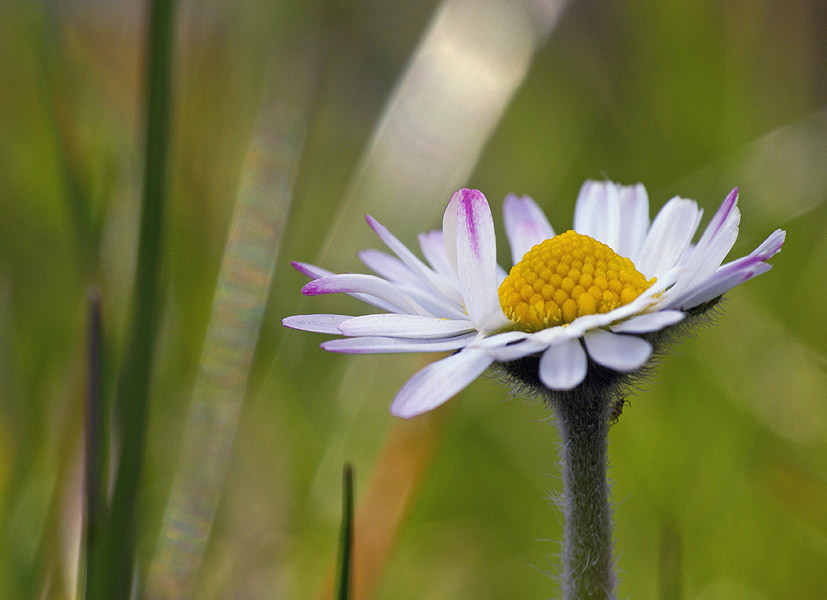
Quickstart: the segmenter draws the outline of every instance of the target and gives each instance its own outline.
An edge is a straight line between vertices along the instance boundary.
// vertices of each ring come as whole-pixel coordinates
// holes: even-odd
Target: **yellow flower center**
[[[522,330],[532,332],[569,323],[581,316],[608,312],[631,302],[655,282],[655,277],[647,281],[630,260],[617,254],[608,246],[590,237],[568,230],[535,246],[514,266],[499,288],[499,298],[504,314]]]

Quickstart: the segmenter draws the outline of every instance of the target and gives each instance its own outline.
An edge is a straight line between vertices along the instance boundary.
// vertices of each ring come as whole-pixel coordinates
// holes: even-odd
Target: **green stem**
[[[173,41],[173,0],[151,0],[149,11],[146,110],[145,166],[139,244],[130,324],[116,392],[116,415],[119,435],[120,451],[111,508],[100,550],[93,559],[94,570],[89,575],[86,597],[90,599],[105,598],[112,600],[128,599],[131,595],[136,539],[136,506],[145,445],[150,375],[152,368],[158,318],[162,220],[166,188],[166,169],[169,133],[171,60]]]
[[[608,395],[598,393],[592,396],[586,394],[552,400],[562,441],[563,507],[565,524],[563,562],[563,600],[609,600],[615,598],[614,591],[616,582],[612,557],[612,517],[609,502],[609,486],[607,478],[608,435],[612,403]]]

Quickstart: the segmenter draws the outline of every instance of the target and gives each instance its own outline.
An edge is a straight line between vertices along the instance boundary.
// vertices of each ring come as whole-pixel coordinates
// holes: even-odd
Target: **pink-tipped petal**
[[[724,200],[696,246],[690,258],[693,266],[700,267],[702,271],[706,271],[710,274],[719,267],[737,239],[740,221],[740,211],[737,206],[738,194],[738,188],[734,188]],[[703,278],[699,272],[698,277]]]
[[[689,292],[686,297],[680,300],[680,306],[687,308],[693,308],[720,296],[735,287],[754,277],[770,270],[772,265],[760,262],[748,267],[736,270],[729,270],[723,273],[713,275],[705,284],[695,291]]]
[[[348,295],[379,309],[394,313],[405,312],[405,310],[386,301],[371,295],[362,293],[348,293]],[[335,274],[314,265],[294,261],[290,263],[296,270],[313,279],[332,276]]]
[[[780,251],[786,239],[786,231],[779,229],[777,229],[754,251],[749,255],[755,257],[760,258],[760,260],[766,261]]]
[[[738,190],[736,187],[725,199],[702,235],[698,243],[689,255],[685,265],[687,269],[685,277],[680,278],[669,295],[668,306],[675,306],[674,299],[684,297],[687,292],[701,285],[715,273],[734,244],[738,235],[740,219],[740,212],[737,206]]]
[[[566,340],[551,346],[545,351],[540,360],[539,367],[539,375],[543,384],[551,390],[571,390],[581,383],[585,378],[587,371],[587,357],[578,338]]]
[[[652,345],[642,338],[632,335],[615,334],[601,329],[597,329],[587,333],[584,337],[586,348],[590,357],[597,363],[612,370],[623,373],[635,371],[645,364],[652,352]]]
[[[343,293],[352,294],[357,293],[366,294],[380,299],[398,308],[405,313],[427,315],[426,311],[410,298],[401,292],[390,282],[375,276],[359,274],[341,274],[318,278],[308,283],[302,289],[303,295],[316,295],[332,293]]]
[[[529,196],[518,197],[512,194],[506,197],[503,206],[504,225],[512,253],[512,264],[516,264],[534,246],[554,236],[554,232],[543,212],[535,202]]]
[[[719,235],[723,229],[731,225],[732,215],[738,213],[737,203],[739,195],[739,190],[737,187],[732,189],[722,203],[710,222],[699,244],[700,245],[706,237],[713,238]]]
[[[393,415],[405,418],[411,418],[439,406],[463,389],[486,370],[494,360],[480,350],[467,348],[458,353],[427,366],[412,377],[400,390],[393,401],[390,410]]]
[[[329,314],[312,314],[308,315],[298,315],[286,317],[282,320],[282,324],[289,328],[319,333],[339,335],[338,325],[352,317],[347,315]]]
[[[499,302],[498,295],[496,253],[496,242],[493,221],[488,203],[482,193],[476,190],[462,189],[456,205],[456,249],[457,271],[466,311],[470,319],[481,332],[486,333],[505,326],[509,323],[503,314]]]
[[[780,251],[786,236],[786,232],[779,229],[774,232],[754,251],[750,255],[723,265],[717,269],[711,277],[694,288],[687,291],[684,297],[673,300],[673,304],[689,308],[705,303],[725,293],[737,285],[769,270],[772,266],[765,262]]]
[[[468,320],[451,320],[415,315],[385,314],[377,314],[354,317],[339,324],[338,330],[343,335],[351,337],[360,336],[375,336],[420,339],[433,339],[450,337],[474,331],[474,325]]]
[[[329,276],[335,274],[331,272],[314,265],[307,263],[292,261],[291,266],[301,273],[313,279]]]
[[[689,245],[701,219],[702,212],[694,201],[678,197],[674,197],[664,205],[656,217],[639,251],[639,259],[635,263],[637,269],[647,277],[658,277],[675,266],[681,258]]]

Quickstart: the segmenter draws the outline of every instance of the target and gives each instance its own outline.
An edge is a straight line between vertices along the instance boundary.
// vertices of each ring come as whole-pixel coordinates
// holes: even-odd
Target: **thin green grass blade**
[[[353,469],[351,463],[345,463],[343,471],[343,480],[342,519],[340,533],[340,548],[337,567],[336,600],[347,600],[351,597],[352,579],[352,566],[354,505],[353,496]]]
[[[136,273],[126,346],[118,379],[115,406],[120,445],[120,452],[111,508],[99,553],[92,558],[86,594],[87,598],[126,599],[131,595],[136,539],[136,506],[145,445],[150,374],[152,369],[159,309],[159,280],[163,214],[167,190],[167,157],[169,144],[171,59],[173,47],[173,22],[174,2],[170,0],[152,0],[149,6],[148,50],[146,80],[146,127],[144,182]]]
[[[84,419],[84,543],[85,547],[81,560],[85,560],[81,584],[86,573],[95,569],[90,563],[100,552],[104,524],[108,515],[108,506],[106,490],[108,489],[108,412],[103,402],[102,383],[102,348],[103,344],[100,291],[94,287],[88,294],[89,317],[87,345],[87,389]]]

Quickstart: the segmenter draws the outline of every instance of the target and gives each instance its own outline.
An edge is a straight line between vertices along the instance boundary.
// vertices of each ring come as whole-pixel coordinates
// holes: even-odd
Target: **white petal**
[[[477,334],[470,334],[450,338],[431,340],[415,340],[381,337],[365,337],[334,339],[322,343],[321,347],[327,351],[352,354],[402,353],[423,352],[442,352],[460,349],[470,344]]]
[[[554,232],[543,212],[531,198],[527,196],[520,198],[514,195],[507,195],[503,205],[504,225],[512,253],[512,264],[516,264],[534,246],[554,236]]]
[[[367,249],[359,252],[357,254],[364,264],[378,275],[393,282],[404,282],[422,286],[422,280],[401,261],[398,259],[378,250],[372,249]]]
[[[361,293],[345,292],[350,296],[370,305],[392,313],[406,312],[406,310],[373,295]],[[313,265],[294,261],[290,263],[295,269],[309,277],[316,279],[334,275],[334,273]]]
[[[702,216],[702,212],[694,201],[676,197],[666,203],[656,217],[640,250],[638,260],[635,264],[639,271],[647,277],[658,277],[676,265],[688,246],[696,230]]]
[[[452,269],[447,256],[442,231],[434,230],[426,233],[420,233],[418,237],[421,250],[426,259],[433,268],[441,275],[452,281],[456,281],[457,275]]]
[[[459,392],[486,370],[493,360],[480,350],[467,348],[461,352],[431,364],[414,375],[400,390],[393,401],[390,410],[393,415],[408,418],[418,415],[439,406]]]
[[[367,304],[390,313],[406,313],[407,309],[396,306],[382,299],[368,294],[356,293],[348,293],[348,295]]]
[[[435,317],[441,318],[467,320],[467,315],[463,307],[451,301],[429,287],[425,288],[416,285],[404,283],[397,283],[396,286],[400,291],[406,294]]]
[[[749,256],[759,257],[763,260],[767,260],[780,251],[786,238],[786,231],[779,229],[777,229],[754,251]]]
[[[738,227],[740,220],[740,214],[737,206],[738,196],[738,189],[734,188],[727,196],[724,200],[708,225],[698,244],[698,248],[707,244],[720,235],[724,233],[727,228]]]
[[[558,343],[562,340],[580,337],[587,330],[595,326],[600,326],[600,322],[593,322],[592,319],[598,320],[605,315],[588,315],[575,320],[574,322],[565,327],[560,326],[556,327],[551,327],[537,332],[531,335],[531,339],[536,342],[550,345]]]
[[[390,313],[406,313],[407,309],[398,307],[380,298],[368,294],[356,293],[348,293],[348,295],[367,304],[375,307]]]
[[[456,234],[457,216],[457,208],[465,188],[454,192],[447,206],[443,216],[443,229],[442,227],[444,246],[447,260],[450,267],[453,272],[458,274],[457,255],[457,238]]]
[[[496,267],[496,275],[497,289],[502,284],[503,280],[507,277],[508,273],[498,264]]]
[[[389,282],[376,276],[357,274],[341,274],[318,278],[303,286],[302,293],[306,295],[315,295],[331,293],[342,293],[353,294],[358,293],[367,294],[385,301],[407,313],[412,314],[428,315],[426,311],[413,300]]]
[[[533,354],[535,354],[545,349],[546,345],[529,339],[533,336],[530,333],[518,331],[508,331],[506,332],[486,337],[482,337],[474,342],[474,347],[482,349],[491,357],[500,362],[507,362]]]
[[[482,193],[476,190],[463,189],[456,204],[456,249],[457,271],[465,307],[469,317],[478,329],[484,333],[509,324],[502,312],[499,302],[497,281],[496,242],[493,221],[488,204]]]
[[[528,339],[524,341],[507,345],[485,348],[484,351],[495,360],[499,362],[510,362],[530,355],[537,354],[546,349],[548,345],[532,339]]]
[[[627,333],[646,333],[660,330],[681,321],[685,316],[684,312],[673,310],[666,310],[645,314],[633,317],[626,321],[612,327],[611,330],[618,333],[622,332]]]
[[[531,336],[529,333],[520,331],[510,331],[501,333],[485,337],[483,337],[475,343],[475,347],[484,348],[490,348],[504,346],[507,344],[524,340]]]
[[[596,219],[594,207],[595,203],[594,188],[599,185],[597,181],[587,180],[582,185],[580,189],[576,200],[573,221],[573,227],[575,231],[586,235],[596,227],[593,224]]]
[[[749,267],[732,271],[726,271],[722,273],[713,275],[705,284],[689,292],[685,298],[676,298],[671,305],[687,308],[693,308],[720,296],[740,284],[771,269],[772,265],[765,263],[758,263]]]
[[[686,273],[678,281],[671,292],[665,306],[672,307],[685,296],[687,292],[701,285],[715,273],[734,244],[737,238],[740,219],[740,212],[737,206],[738,192],[737,187],[725,199],[705,230],[698,243],[686,260]]]
[[[619,191],[620,221],[620,233],[618,245],[612,249],[622,256],[628,257],[637,266],[638,257],[649,228],[649,206],[648,195],[644,186],[639,183],[633,186],[622,186]]]
[[[576,202],[574,220],[574,230],[578,233],[592,237],[614,249],[617,247],[620,234],[620,206],[618,197],[619,185],[609,182],[586,181],[582,186]]]
[[[418,258],[386,228],[370,216],[366,215],[367,222],[380,238],[401,260],[414,273],[434,289],[445,296],[459,303],[463,302],[459,292],[454,284],[431,269]]]
[[[313,279],[333,275],[334,273],[317,266],[307,263],[292,261],[291,264],[297,271]]]
[[[540,359],[539,368],[539,376],[544,385],[550,389],[557,390],[570,390],[580,384],[585,378],[587,371],[587,361],[586,354],[581,345],[579,339],[569,339],[548,348]]]
[[[309,315],[298,315],[286,317],[282,321],[283,325],[290,328],[312,332],[340,335],[337,325],[353,317],[348,315],[328,314],[311,314]]]
[[[771,265],[764,262],[780,251],[786,236],[786,232],[779,229],[774,232],[754,251],[749,255],[721,266],[716,271],[709,279],[687,292],[685,298],[678,298],[674,300],[675,305],[690,308],[711,300],[723,294],[737,285],[771,269]]]
[[[348,337],[363,336],[377,336],[419,339],[432,339],[449,337],[473,331],[475,326],[468,320],[450,320],[414,315],[384,314],[376,314],[353,317],[339,324],[339,332]]]
[[[652,346],[645,339],[632,335],[621,335],[598,329],[588,333],[583,337],[590,357],[597,363],[608,368],[622,373],[634,371],[643,366],[651,354]]]

